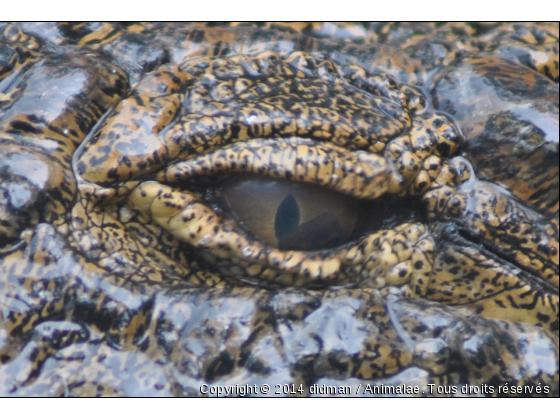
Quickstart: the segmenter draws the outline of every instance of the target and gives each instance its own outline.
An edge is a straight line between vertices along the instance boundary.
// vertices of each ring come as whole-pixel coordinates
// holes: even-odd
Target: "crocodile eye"
[[[357,223],[359,207],[355,199],[321,187],[281,180],[238,175],[228,179],[221,184],[220,192],[234,216],[254,234],[267,243],[281,250],[318,250],[338,246],[348,241],[355,229]]]

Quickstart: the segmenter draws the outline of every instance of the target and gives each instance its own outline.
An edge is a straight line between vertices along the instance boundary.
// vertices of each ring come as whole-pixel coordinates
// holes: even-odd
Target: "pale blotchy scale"
[[[499,385],[522,385],[533,395],[558,396],[558,24],[283,24],[214,26],[203,24],[18,24],[0,24],[0,395],[201,395],[201,385],[293,384],[307,393],[313,385],[418,385],[421,395],[432,395],[429,385],[487,385],[482,394],[501,395]]]

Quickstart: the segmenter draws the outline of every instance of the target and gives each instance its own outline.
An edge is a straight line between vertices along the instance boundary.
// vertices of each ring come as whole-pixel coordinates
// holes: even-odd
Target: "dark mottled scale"
[[[559,95],[558,86],[545,77],[521,65],[505,59],[485,56],[476,56],[459,60],[439,73],[431,85],[431,96],[435,107],[454,116],[460,124],[466,139],[462,147],[463,153],[475,167],[479,177],[497,182],[508,187],[518,199],[529,204],[541,212],[552,214],[558,212],[559,188],[558,160],[559,156]]]
[[[129,87],[126,74],[103,60],[95,52],[83,55],[71,54],[58,54],[48,55],[38,60],[26,71],[14,67],[13,77],[9,76],[0,81],[3,95],[11,98],[10,106],[3,110],[0,116],[0,171],[8,196],[12,176],[26,180],[30,189],[40,188],[37,193],[26,195],[26,205],[2,208],[1,220],[13,226],[21,226],[25,221],[31,225],[39,219],[53,220],[52,212],[61,215],[74,197],[76,185],[70,167],[70,156],[102,115],[119,100]],[[2,240],[12,239],[20,231],[11,229],[9,234],[2,229],[0,233]],[[31,218],[17,209],[24,207],[36,215]],[[20,143],[17,148],[9,148],[16,138]],[[53,195],[47,191],[59,192]]]

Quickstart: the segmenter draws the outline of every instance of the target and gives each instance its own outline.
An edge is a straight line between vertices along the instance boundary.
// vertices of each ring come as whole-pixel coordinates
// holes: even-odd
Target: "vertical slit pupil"
[[[282,202],[278,207],[275,219],[275,230],[276,238],[280,240],[291,232],[295,228],[300,224],[300,210],[297,201],[291,193]]]

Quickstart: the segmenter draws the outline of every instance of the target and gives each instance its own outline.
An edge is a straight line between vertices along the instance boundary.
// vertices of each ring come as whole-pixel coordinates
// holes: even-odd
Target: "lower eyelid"
[[[147,181],[135,188],[128,197],[128,207],[141,213],[145,219],[160,226],[182,241],[198,248],[202,252],[201,257],[206,258],[211,254],[216,258],[233,262],[238,269],[246,272],[247,277],[258,276],[260,280],[287,285],[301,286],[310,282],[333,279],[340,269],[341,260],[346,254],[346,250],[342,249],[326,254],[302,251],[282,251],[250,238],[247,234],[235,226],[231,226],[195,195],[154,181]]]
[[[415,247],[424,247],[424,243],[419,240],[425,229],[423,224],[412,218],[414,211],[396,216],[387,226],[380,222],[375,228],[364,232],[338,247],[320,251],[284,251],[254,239],[229,217],[224,217],[212,209],[212,205],[199,195],[153,181],[147,181],[136,187],[128,197],[128,207],[142,214],[147,223],[158,225],[183,242],[197,248],[199,255],[223,274],[251,278],[264,283],[273,283],[288,286],[323,287],[330,285],[343,285],[356,281],[355,273],[374,255],[385,252],[387,241],[403,245],[407,253],[412,253]],[[395,214],[395,208],[413,208],[409,203],[395,203],[402,199],[389,197],[382,199],[394,207],[375,212],[376,202],[366,203],[359,201],[360,205],[367,204],[373,206],[368,213],[368,219]],[[236,271],[228,272],[228,267]],[[364,274],[369,275],[367,269]]]

